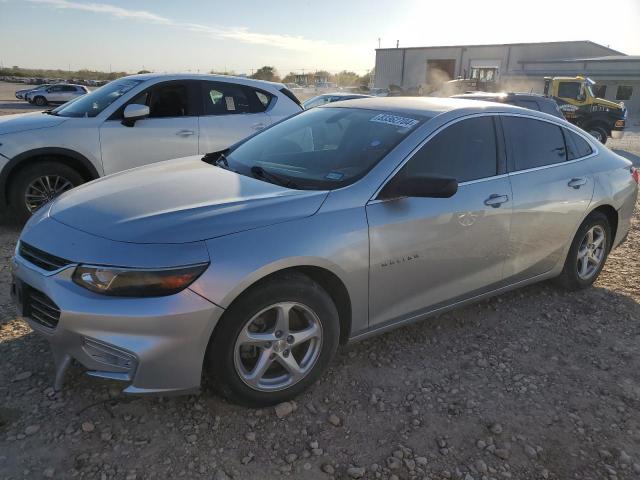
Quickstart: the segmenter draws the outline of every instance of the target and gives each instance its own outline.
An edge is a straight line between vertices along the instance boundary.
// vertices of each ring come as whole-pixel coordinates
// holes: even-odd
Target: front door
[[[583,218],[593,195],[594,181],[588,167],[581,159],[592,154],[592,149],[583,137],[570,130],[542,120],[515,116],[503,116],[502,122],[508,147],[508,159],[513,195],[513,217],[512,221],[509,258],[505,265],[505,280],[514,282],[534,277],[545,273],[564,260],[563,254]]]
[[[494,120],[491,116],[480,116],[456,122],[441,131],[412,156],[397,174],[410,176],[429,175],[441,175],[456,178],[460,184],[457,192],[452,198],[403,198],[371,201],[366,209],[370,232],[370,326],[419,315],[444,304],[481,293],[494,287],[502,280],[502,271],[507,252],[511,215],[511,190],[508,177],[501,174],[504,168],[498,154]]]
[[[133,127],[122,125],[122,108],[101,125],[100,136],[103,165],[106,174],[136,167],[155,162],[198,154],[198,110],[195,98],[196,81],[171,81],[154,85],[127,103],[148,105],[150,109],[149,117],[135,122]]]
[[[200,129],[199,146],[199,153],[207,153],[223,150],[242,139],[251,135],[267,127],[271,122],[270,116],[265,112],[272,99],[270,94],[243,85],[221,82],[203,81],[202,86],[202,115],[199,120]]]

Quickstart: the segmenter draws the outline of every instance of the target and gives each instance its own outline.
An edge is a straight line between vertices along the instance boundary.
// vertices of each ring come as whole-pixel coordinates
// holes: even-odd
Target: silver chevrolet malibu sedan
[[[83,365],[89,375],[123,381],[126,394],[171,394],[197,391],[204,370],[222,394],[238,403],[253,406],[273,404],[294,397],[314,383],[329,364],[339,344],[362,339],[456,307],[538,281],[555,278],[567,289],[588,288],[597,278],[608,255],[627,236],[638,190],[638,172],[626,161],[568,122],[542,113],[499,104],[453,99],[403,98],[372,98],[346,101],[300,113],[223,151],[155,164],[102,178],[66,193],[40,209],[24,228],[13,259],[13,294],[20,314],[50,342],[55,360],[55,387],[61,388],[65,371],[73,360]]]

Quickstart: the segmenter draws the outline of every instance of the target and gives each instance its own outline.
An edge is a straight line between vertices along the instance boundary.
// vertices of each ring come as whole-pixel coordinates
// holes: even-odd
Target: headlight
[[[164,296],[174,294],[186,288],[202,274],[209,264],[205,263],[194,265],[164,269],[139,269],[81,265],[75,268],[72,279],[75,283],[94,292],[106,295],[128,297],[143,297]]]

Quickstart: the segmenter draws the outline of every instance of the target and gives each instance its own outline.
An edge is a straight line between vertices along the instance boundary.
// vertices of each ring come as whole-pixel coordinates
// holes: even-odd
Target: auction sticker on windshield
[[[415,119],[388,114],[381,113],[375,116],[370,119],[371,122],[383,123],[399,127],[408,128],[412,127],[419,123],[419,121]]]

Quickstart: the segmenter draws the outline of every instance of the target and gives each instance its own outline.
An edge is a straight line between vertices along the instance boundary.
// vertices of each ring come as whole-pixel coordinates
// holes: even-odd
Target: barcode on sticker
[[[387,124],[392,125],[399,127],[408,128],[412,127],[419,123],[419,121],[411,118],[403,117],[390,114],[378,114],[370,119],[370,121],[374,122]]]

